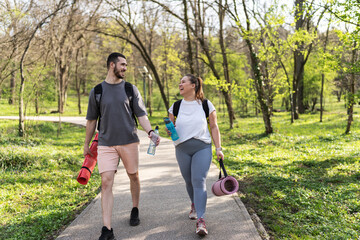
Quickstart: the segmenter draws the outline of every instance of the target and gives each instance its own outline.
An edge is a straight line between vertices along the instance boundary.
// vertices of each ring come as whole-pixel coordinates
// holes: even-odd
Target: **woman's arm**
[[[171,113],[169,113],[169,119],[173,122],[174,126],[176,126],[175,123],[175,118],[173,114]]]
[[[217,122],[217,120],[216,111],[213,111],[209,116],[209,122],[210,126],[211,134],[214,144],[216,148],[216,154],[218,158],[219,161],[220,157],[222,159],[224,158],[224,154],[222,152],[221,144],[221,140],[219,128]]]

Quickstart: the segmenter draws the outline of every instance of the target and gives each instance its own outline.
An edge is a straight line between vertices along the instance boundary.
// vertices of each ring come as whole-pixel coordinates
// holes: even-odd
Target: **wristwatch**
[[[222,147],[218,147],[220,148],[216,148],[216,151],[222,151]]]

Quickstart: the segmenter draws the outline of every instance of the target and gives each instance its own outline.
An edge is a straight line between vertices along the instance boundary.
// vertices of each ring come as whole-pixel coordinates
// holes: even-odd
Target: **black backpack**
[[[204,99],[202,102],[202,106],[206,116],[206,117],[208,121],[209,114],[209,110],[208,103],[207,99]],[[173,108],[173,114],[175,118],[175,120],[177,116],[179,111],[180,105],[182,100],[179,100],[175,102]]]
[[[137,127],[138,125],[134,112],[133,105],[133,103],[134,93],[132,84],[128,82],[125,82],[125,91],[128,98],[129,99],[130,107],[132,111],[132,116],[136,125]],[[98,126],[98,131],[100,131],[100,122],[101,114],[100,107],[100,103],[102,95],[102,87],[101,83],[97,85],[96,85],[94,89],[94,95],[97,106],[99,111]]]

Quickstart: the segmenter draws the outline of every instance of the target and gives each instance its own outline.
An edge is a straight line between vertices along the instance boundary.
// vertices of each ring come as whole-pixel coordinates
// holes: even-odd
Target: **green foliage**
[[[174,95],[178,90],[178,85],[182,76],[181,75],[181,69],[185,69],[185,62],[181,60],[183,57],[179,52],[177,48],[177,44],[180,40],[180,36],[176,33],[172,35],[165,32],[162,33],[163,39],[163,43],[159,47],[154,50],[154,61],[157,67],[158,73],[160,77],[163,82],[164,87],[166,91],[171,91]]]
[[[320,96],[321,86],[321,82],[322,74],[324,74],[324,96],[330,97],[333,90],[334,90],[334,85],[331,83],[337,74],[335,70],[330,66],[334,64],[334,61],[331,56],[330,58],[328,53],[324,53],[322,49],[317,49],[319,50],[313,52],[310,56],[308,62],[305,67],[304,86],[304,100],[309,103],[315,99],[319,100]],[[327,47],[331,49],[331,46]]]
[[[1,217],[0,224],[0,239],[53,239],[61,228],[73,220],[77,212],[81,211],[97,194],[100,183],[100,177],[96,169],[89,182],[86,186],[81,185],[75,180],[83,162],[82,149],[84,133],[84,129],[82,128],[63,123],[62,135],[57,138],[57,124],[47,122],[35,122],[27,123],[28,133],[27,138],[17,138],[17,121],[1,121],[0,123],[1,134],[0,147],[0,213]]]
[[[275,133],[267,136],[263,134],[261,118],[250,118],[238,120],[234,129],[229,131],[221,118],[220,123],[226,165],[230,174],[237,176],[240,181],[241,197],[245,204],[255,210],[262,220],[273,239],[358,239],[360,235],[360,166],[358,148],[360,140],[359,122],[354,122],[353,129],[357,129],[350,135],[342,135],[346,124],[346,110],[341,114],[325,113],[323,123],[318,123],[318,115],[304,115],[292,125],[288,125],[288,116],[282,113],[273,115],[274,128],[279,130]]]

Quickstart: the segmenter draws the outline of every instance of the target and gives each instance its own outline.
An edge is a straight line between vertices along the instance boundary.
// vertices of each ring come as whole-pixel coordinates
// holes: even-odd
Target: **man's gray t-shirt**
[[[137,135],[137,129],[132,114],[129,101],[125,91],[125,80],[117,84],[110,84],[104,81],[101,83],[102,87],[102,94],[100,102],[100,109],[101,113],[100,126],[98,141],[98,146],[110,146],[130,144],[130,143],[139,142],[139,139]],[[133,99],[133,110],[136,117],[147,115],[146,109],[141,96],[136,86],[133,85],[134,98]],[[97,120],[99,116],[99,112],[94,95],[94,89],[92,89],[90,93],[86,120]]]

